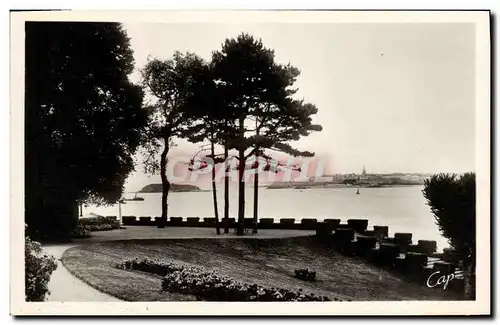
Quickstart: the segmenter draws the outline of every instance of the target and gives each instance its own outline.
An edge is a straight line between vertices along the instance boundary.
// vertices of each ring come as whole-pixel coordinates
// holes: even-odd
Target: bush
[[[44,301],[46,295],[50,293],[47,287],[51,274],[58,268],[54,257],[49,255],[42,254],[41,244],[31,240],[28,236],[25,239],[25,300],[31,302],[40,301]]]
[[[86,238],[91,237],[91,233],[87,226],[84,226],[80,224],[72,231],[71,236],[73,238]]]
[[[98,217],[84,218],[79,219],[78,224],[84,227],[90,231],[104,231],[116,229],[120,229],[120,222],[114,217],[110,217],[96,216]]]
[[[182,266],[167,262],[163,262],[162,260],[158,259],[144,259],[142,260],[136,259],[132,260],[127,260],[117,265],[118,268],[126,270],[136,270],[163,276],[173,272],[182,270]]]
[[[79,218],[77,226],[73,230],[71,234],[71,238],[84,238],[91,237],[91,231],[106,231],[116,229],[120,229],[120,223],[115,217],[111,216],[110,217],[96,216],[98,217],[84,218]]]
[[[316,272],[312,271],[310,271],[307,269],[296,269],[295,272],[295,277],[302,280],[311,282],[315,282],[316,280]]]
[[[438,227],[442,235],[449,240],[448,242],[454,250],[461,261],[464,269],[464,276],[466,288],[465,293],[466,299],[475,299],[475,287],[474,282],[476,250],[475,244],[476,240],[475,236],[476,232],[475,173],[466,173],[459,177],[454,174],[441,174],[435,175],[425,181],[424,185],[423,194],[435,218]]]
[[[330,301],[329,297],[320,297],[313,294],[304,294],[301,289],[297,292],[278,288],[267,288],[254,284],[241,284],[230,278],[218,275],[214,272],[209,272],[200,267],[187,266],[157,259],[153,260],[146,259],[142,260],[135,259],[122,262],[116,267],[127,270],[138,270],[163,276],[162,289],[174,293],[189,294],[208,301]],[[335,298],[334,301],[340,301],[340,299]]]

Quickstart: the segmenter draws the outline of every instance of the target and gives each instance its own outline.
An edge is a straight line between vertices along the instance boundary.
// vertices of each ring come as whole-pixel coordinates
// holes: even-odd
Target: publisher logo
[[[440,271],[436,271],[429,276],[426,283],[429,288],[432,288],[442,286],[443,290],[446,290],[450,283],[455,277],[455,274],[441,275]]]

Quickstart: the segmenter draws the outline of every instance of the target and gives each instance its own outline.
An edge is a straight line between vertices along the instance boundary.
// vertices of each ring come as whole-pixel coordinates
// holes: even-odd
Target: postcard
[[[487,315],[491,314],[490,161],[490,15],[489,11],[167,11],[11,11],[11,315],[252,315],[358,316],[363,315]]]

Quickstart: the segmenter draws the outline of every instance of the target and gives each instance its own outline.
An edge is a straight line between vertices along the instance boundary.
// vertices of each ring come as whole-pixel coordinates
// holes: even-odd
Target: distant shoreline
[[[341,188],[345,189],[370,188],[383,188],[406,187],[410,187],[423,186],[423,184],[402,184],[396,185],[392,184],[380,185],[369,185],[365,184],[361,185],[352,185],[350,186],[342,184],[330,184],[328,185],[297,185],[293,186],[283,185],[273,186],[269,185],[263,186],[259,186],[259,188],[264,189],[274,190],[287,189],[304,190],[319,189],[337,189]],[[170,189],[168,193],[176,193],[199,192],[211,192],[213,189],[179,189],[174,190]],[[138,193],[149,194],[162,193],[161,190],[157,191],[141,191],[129,193]],[[247,189],[254,188],[253,186],[246,186]],[[221,187],[216,190],[220,191]]]
[[[169,192],[198,192],[205,191],[203,190],[197,186],[188,184],[177,184],[171,183],[170,185]],[[162,184],[149,184],[145,186],[139,191],[136,193],[162,193],[163,188]]]
[[[342,188],[347,188],[351,189],[358,188],[383,188],[404,187],[408,187],[423,186],[423,184],[384,184],[378,185],[364,184],[356,185],[334,184],[329,184],[325,185],[320,185],[283,185],[267,186],[267,189],[296,189],[300,190],[309,189],[319,189]]]
[[[209,189],[201,189],[197,190],[169,190],[169,193],[179,193],[196,192],[205,192],[212,191]],[[134,193],[151,194],[163,193],[161,192],[163,191],[140,191],[138,192],[132,192]]]

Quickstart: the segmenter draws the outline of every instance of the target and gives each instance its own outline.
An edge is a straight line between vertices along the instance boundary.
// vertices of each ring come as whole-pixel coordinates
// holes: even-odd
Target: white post
[[[122,222],[122,218],[121,203],[121,198],[118,202],[118,215],[120,227],[124,226],[123,225]]]

